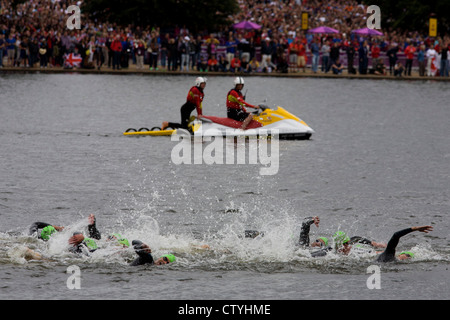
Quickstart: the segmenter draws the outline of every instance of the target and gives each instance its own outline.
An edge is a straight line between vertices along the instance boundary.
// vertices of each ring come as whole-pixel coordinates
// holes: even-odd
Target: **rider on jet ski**
[[[161,126],[161,130],[165,130],[168,126],[174,129],[181,128],[188,129],[188,125],[192,111],[195,109],[197,110],[198,118],[199,120],[202,116],[202,102],[204,98],[204,93],[203,91],[206,85],[206,78],[202,77],[197,77],[195,80],[195,85],[189,90],[186,103],[181,107],[181,124],[164,121]]]
[[[250,104],[246,102],[244,97],[241,91],[244,86],[244,79],[241,77],[236,77],[234,81],[235,87],[228,92],[226,105],[227,107],[227,117],[242,122],[243,122],[241,128],[244,131],[253,118],[251,114],[249,114],[245,108],[245,106],[256,109],[259,109],[259,107]]]

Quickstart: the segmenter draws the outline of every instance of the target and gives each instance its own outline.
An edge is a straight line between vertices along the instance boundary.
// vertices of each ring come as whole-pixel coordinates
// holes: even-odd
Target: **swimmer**
[[[310,226],[313,224],[319,227],[320,220],[318,216],[313,217],[309,217],[305,218],[302,224],[298,245],[305,247],[320,248],[318,250],[311,252],[311,256],[314,257],[325,256],[328,252],[333,249],[328,245],[329,242],[327,237],[319,237],[311,243],[310,242],[309,234],[310,230]]]
[[[74,232],[71,238],[69,238],[68,242],[71,246],[69,249],[70,252],[75,253],[83,253],[88,255],[98,249],[98,246],[95,240],[92,238],[85,237],[81,232]]]
[[[132,266],[136,266],[140,265],[149,264],[161,265],[175,262],[176,260],[175,256],[171,254],[164,255],[155,261],[153,258],[151,248],[146,244],[139,240],[133,240],[132,245],[134,249],[138,256],[134,261],[129,264]]]
[[[37,234],[38,238],[43,240],[45,241],[49,240],[51,235],[57,232],[59,232],[63,231],[64,227],[53,225],[43,222],[34,222],[30,227],[29,231],[29,235]]]
[[[389,241],[386,248],[384,252],[379,255],[376,261],[379,262],[389,262],[397,260],[395,259],[402,260],[406,260],[414,257],[414,254],[412,252],[406,251],[401,252],[397,257],[395,255],[397,246],[399,242],[400,238],[412,232],[417,231],[421,232],[426,233],[433,231],[433,226],[416,226],[418,227],[413,227],[405,229],[395,232]]]
[[[123,248],[127,248],[130,246],[129,243],[128,239],[124,238],[121,234],[117,233],[112,233],[114,234],[109,235],[107,239],[107,241],[116,241],[116,244],[123,247]]]
[[[35,222],[30,226],[29,231],[29,235],[37,234],[38,238],[48,242],[51,236],[57,232],[60,232],[64,230],[64,227],[60,226],[53,225],[43,222]],[[90,214],[88,218],[88,230],[90,237],[99,240],[101,239],[101,233],[97,230],[96,225],[96,219],[94,214]]]

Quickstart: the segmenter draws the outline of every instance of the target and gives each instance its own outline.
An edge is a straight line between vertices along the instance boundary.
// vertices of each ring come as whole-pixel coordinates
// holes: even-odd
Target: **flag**
[[[79,67],[82,61],[81,55],[79,54],[71,53],[69,54],[65,54],[64,57],[64,67],[70,67],[68,68],[75,67]]]

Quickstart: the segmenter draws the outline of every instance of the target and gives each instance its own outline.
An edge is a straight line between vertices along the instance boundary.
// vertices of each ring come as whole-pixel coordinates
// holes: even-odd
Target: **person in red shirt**
[[[259,107],[250,104],[246,102],[244,97],[241,91],[244,86],[244,79],[241,77],[236,77],[234,81],[235,87],[228,92],[226,104],[227,108],[227,117],[242,122],[243,122],[241,128],[244,131],[252,119],[252,115],[248,113],[245,107],[251,107],[249,108],[259,109]]]
[[[198,77],[195,81],[195,85],[189,90],[186,103],[181,107],[181,124],[164,121],[162,124],[161,130],[165,130],[168,126],[174,129],[181,128],[189,130],[188,125],[190,121],[190,115],[195,108],[197,111],[197,118],[200,119],[202,118],[202,102],[204,98],[204,89],[206,86],[206,78],[202,77]]]
[[[111,50],[113,53],[113,70],[117,69],[120,70],[120,61],[122,49],[122,44],[120,40],[120,35],[117,35],[113,42],[111,44]]]
[[[414,53],[416,52],[416,48],[414,46],[412,41],[410,41],[409,45],[406,47],[405,52],[406,58],[405,71],[405,75],[411,76],[411,73],[412,65],[414,57]]]
[[[302,43],[301,42],[298,48],[298,51],[297,66],[300,70],[301,67],[303,70],[303,72],[305,72],[306,64],[306,48],[304,44]]]
[[[211,71],[217,72],[219,68],[218,64],[218,60],[217,60],[215,55],[212,55],[208,61],[208,70]]]
[[[378,44],[379,43],[374,43],[371,50],[372,62],[374,69],[375,69],[379,62],[380,58],[380,48]]]
[[[230,69],[231,72],[240,72],[241,70],[241,60],[240,60],[238,55],[234,55],[236,56],[231,60]]]

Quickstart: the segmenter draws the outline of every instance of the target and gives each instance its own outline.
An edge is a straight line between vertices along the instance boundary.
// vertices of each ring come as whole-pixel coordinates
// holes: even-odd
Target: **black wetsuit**
[[[366,238],[365,238],[358,236],[354,236],[350,238],[349,244],[351,244],[351,245],[359,243],[360,244],[371,245],[372,247],[372,241]]]
[[[312,217],[309,217],[305,218],[302,224],[301,229],[298,245],[308,247],[310,244],[310,240],[309,236],[310,230],[310,226],[314,223],[314,219]]]
[[[134,261],[130,263],[130,266],[135,266],[147,264],[154,264],[154,260],[151,254],[152,253],[146,252],[147,251],[143,248],[142,247],[143,243],[139,240],[133,240],[132,243],[133,247],[138,255],[138,257]]]
[[[386,248],[384,252],[379,255],[376,261],[379,262],[390,262],[395,260],[396,258],[395,256],[396,248],[398,244],[401,237],[414,231],[410,228],[408,228],[403,230],[395,232],[389,241]]]
[[[188,126],[191,114],[196,108],[196,105],[188,101],[181,107],[180,114],[181,112],[181,123],[177,123],[169,122],[167,126],[174,129],[181,128],[188,130]]]

